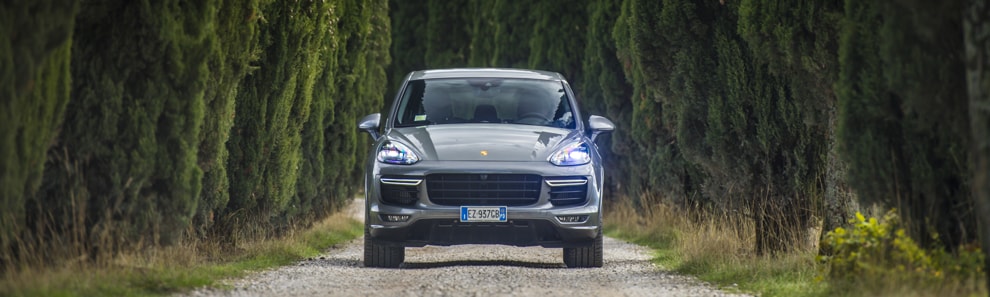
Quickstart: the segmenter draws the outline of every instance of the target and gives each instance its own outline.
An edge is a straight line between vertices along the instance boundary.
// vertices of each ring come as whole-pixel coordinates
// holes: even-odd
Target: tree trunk
[[[826,162],[825,178],[822,217],[822,229],[819,235],[818,253],[824,255],[831,254],[831,251],[822,249],[820,244],[825,238],[826,234],[830,231],[843,226],[852,218],[851,214],[857,207],[853,198],[853,193],[845,181],[846,163],[841,159],[836,134],[837,120],[835,100],[833,100],[828,112],[828,150]]]
[[[965,41],[970,120],[972,139],[971,157],[972,161],[972,195],[976,209],[976,217],[978,221],[982,249],[985,255],[985,271],[990,271],[990,7],[986,0],[970,0],[965,11],[964,22]],[[990,274],[987,274],[986,284],[990,289]]]

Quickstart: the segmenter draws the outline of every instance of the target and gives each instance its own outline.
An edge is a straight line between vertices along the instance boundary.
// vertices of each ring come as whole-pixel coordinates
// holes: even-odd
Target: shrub
[[[940,283],[947,278],[969,279],[983,274],[983,258],[979,249],[970,247],[960,248],[958,254],[954,255],[941,248],[926,249],[915,242],[907,233],[895,210],[891,210],[879,220],[875,218],[866,218],[858,212],[850,222],[852,226],[848,229],[840,227],[828,233],[822,243],[824,250],[830,251],[832,255],[819,255],[818,260],[825,264],[820,278],[841,281],[859,281],[879,279],[898,281],[914,281],[933,284]]]

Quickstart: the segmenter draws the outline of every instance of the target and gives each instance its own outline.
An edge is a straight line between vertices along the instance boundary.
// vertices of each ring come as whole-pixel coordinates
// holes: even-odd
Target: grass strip
[[[240,277],[252,272],[290,264],[300,260],[317,256],[328,248],[358,238],[363,232],[363,224],[343,214],[336,214],[310,228],[276,239],[268,239],[242,243],[233,248],[221,248],[213,244],[203,242],[182,244],[177,246],[149,249],[140,253],[122,255],[105,264],[96,264],[83,261],[79,263],[66,263],[58,268],[25,268],[16,273],[3,276],[0,280],[0,296],[159,296],[205,286],[219,286],[224,279]]]
[[[813,261],[814,256],[805,252],[796,252],[770,257],[753,256],[755,232],[750,224],[731,217],[700,218],[689,219],[687,215],[673,208],[660,204],[644,210],[634,208],[629,202],[612,204],[607,210],[605,220],[605,233],[610,236],[651,248],[654,253],[653,262],[664,269],[687,275],[692,275],[721,289],[730,292],[755,293],[762,296],[819,296],[828,295],[828,284],[816,280],[818,264]]]
[[[678,273],[696,276],[701,280],[713,284],[723,290],[730,292],[757,293],[761,296],[827,296],[827,283],[816,281],[815,264],[805,260],[810,258],[799,255],[788,255],[784,257],[774,258],[755,257],[747,259],[726,259],[725,255],[694,256],[688,257],[679,248],[678,236],[669,232],[650,232],[646,229],[630,229],[606,223],[606,235],[651,248],[654,252],[652,261],[659,266]]]
[[[936,283],[928,282],[908,281],[877,275],[862,275],[850,276],[847,280],[824,278],[825,265],[815,261],[815,241],[809,238],[807,247],[773,256],[755,256],[753,251],[755,234],[751,224],[742,219],[723,216],[705,219],[689,219],[687,215],[672,208],[657,204],[647,209],[635,209],[628,202],[609,206],[605,215],[605,235],[651,248],[654,253],[653,262],[664,269],[687,275],[691,275],[729,292],[740,292],[763,296],[888,296],[892,297],[927,296],[986,296],[986,289],[982,283],[982,273],[973,273],[974,277],[958,278],[947,278]]]

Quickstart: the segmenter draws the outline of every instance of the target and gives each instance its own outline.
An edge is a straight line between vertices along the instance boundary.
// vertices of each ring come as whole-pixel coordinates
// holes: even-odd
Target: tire
[[[369,235],[368,228],[365,229],[364,244],[364,267],[398,268],[403,261],[404,261],[405,253],[404,247],[384,244],[376,240],[372,239]]]
[[[603,237],[600,231],[598,235],[594,240],[593,243],[587,246],[563,249],[563,259],[567,267],[574,268],[601,267],[603,266]]]

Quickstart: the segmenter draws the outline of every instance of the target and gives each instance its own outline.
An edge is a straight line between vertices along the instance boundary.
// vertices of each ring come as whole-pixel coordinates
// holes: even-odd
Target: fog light
[[[407,221],[410,217],[409,215],[390,215],[382,214],[384,215],[380,215],[382,219],[383,220],[387,222],[403,222]]]
[[[580,216],[557,216],[557,218],[560,222],[567,223],[574,223],[583,222],[587,220],[587,216],[582,216],[578,215]]]

